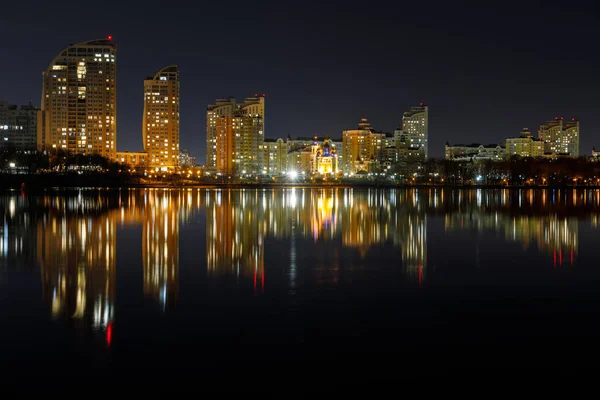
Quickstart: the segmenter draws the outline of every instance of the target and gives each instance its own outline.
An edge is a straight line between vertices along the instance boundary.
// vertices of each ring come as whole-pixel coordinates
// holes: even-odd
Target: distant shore
[[[0,176],[0,190],[23,190],[27,192],[33,192],[53,188],[63,189],[74,188],[204,188],[254,189],[303,188],[319,189],[328,188],[418,188],[429,189],[433,188],[446,189],[599,189],[600,185],[542,185],[530,184],[524,185],[478,184],[428,183],[430,184],[416,183],[412,184],[377,181],[363,181],[314,183],[282,182],[274,183],[224,183],[187,181],[167,182],[156,181],[152,182],[133,182],[129,179],[124,179],[118,175],[104,175],[90,176],[73,174],[61,175],[15,174]]]

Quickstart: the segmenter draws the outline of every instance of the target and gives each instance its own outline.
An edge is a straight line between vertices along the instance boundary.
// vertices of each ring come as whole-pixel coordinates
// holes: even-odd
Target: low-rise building
[[[19,106],[12,105],[5,101],[0,101],[0,148],[6,148],[11,147],[20,150],[35,150],[37,145],[37,124],[40,112],[39,108],[36,107],[31,104]]]
[[[506,156],[506,150],[503,146],[495,144],[483,145],[484,144],[475,143],[466,145],[464,144],[460,144],[450,145],[447,141],[445,148],[445,158],[448,160],[490,160],[497,161],[504,160]]]
[[[179,154],[178,159],[179,167],[183,168],[187,168],[194,167],[195,165],[195,157],[191,156],[187,149],[183,149]]]
[[[287,142],[280,138],[276,139],[265,138],[259,148],[262,174],[264,175],[277,176],[285,173],[287,169],[287,155],[289,151],[289,146]]]
[[[513,156],[526,157],[531,157],[535,158],[544,156],[544,150],[545,146],[543,140],[533,137],[528,128],[524,128],[519,137],[510,137],[506,139],[506,157],[509,158]]]
[[[131,168],[146,168],[148,165],[148,154],[145,152],[132,152],[125,151],[116,153],[117,157],[117,162],[127,165]]]

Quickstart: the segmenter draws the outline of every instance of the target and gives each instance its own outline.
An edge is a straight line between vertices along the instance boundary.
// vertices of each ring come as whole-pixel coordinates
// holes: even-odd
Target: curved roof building
[[[110,39],[98,39],[70,45],[55,57],[43,74],[43,84],[41,104],[42,112],[38,127],[38,148],[48,150],[65,150],[73,153],[88,154],[98,154],[113,160],[116,156],[117,127],[116,122],[116,44]]]

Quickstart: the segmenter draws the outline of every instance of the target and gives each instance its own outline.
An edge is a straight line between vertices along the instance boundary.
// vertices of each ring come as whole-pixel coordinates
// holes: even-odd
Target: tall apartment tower
[[[209,105],[207,109],[207,169],[218,174],[239,176],[248,174],[255,175],[260,173],[260,166],[261,155],[259,151],[263,143],[264,135],[264,113],[265,95],[256,94],[255,97],[246,98],[242,104],[237,104],[235,98],[218,99],[214,105]]]
[[[564,121],[560,147],[563,152],[568,153],[573,157],[579,157],[579,142],[580,136],[579,121],[573,117],[570,121]]]
[[[422,103],[417,107],[413,107],[408,111],[403,113],[402,124],[402,130],[409,140],[409,147],[420,149],[423,153],[424,158],[427,159],[428,155],[428,106]]]
[[[180,87],[178,67],[173,65],[166,67],[159,71],[155,75],[144,80],[144,107],[142,131],[144,150],[148,155],[148,167],[165,171],[177,168],[179,153],[179,91]]]
[[[37,124],[39,109],[31,104],[18,107],[16,105],[12,105],[5,101],[0,101],[0,148],[13,148],[23,150],[35,150],[37,143]]]
[[[563,118],[556,117],[553,121],[550,121],[543,125],[541,125],[538,131],[538,138],[544,142],[544,150],[546,154],[552,154],[556,155],[561,154],[565,155],[567,154],[573,157],[579,157],[579,140],[580,136],[579,121],[574,118],[570,121],[565,122]]]
[[[45,150],[59,149],[82,154],[98,154],[113,160],[116,158],[117,127],[116,122],[116,45],[109,35],[108,39],[94,40],[71,45],[56,56],[43,74],[43,85],[41,103],[42,112],[38,124],[37,147]]]

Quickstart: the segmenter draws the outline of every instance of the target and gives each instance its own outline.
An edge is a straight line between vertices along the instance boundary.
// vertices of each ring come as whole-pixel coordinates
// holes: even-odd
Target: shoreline
[[[89,184],[59,185],[40,185],[10,186],[0,185],[0,191],[9,191],[36,192],[52,190],[75,189],[113,189],[117,190],[128,189],[290,189],[294,188],[303,189],[441,189],[474,190],[478,189],[493,190],[521,190],[525,189],[546,190],[595,190],[600,189],[600,185],[576,186],[525,185],[521,186],[503,185],[459,185],[391,184],[356,184],[350,183],[328,184],[234,184],[188,184],[180,185],[155,183],[151,184],[116,184],[88,183]]]
[[[484,184],[420,183],[399,183],[379,181],[350,181],[317,183],[289,182],[259,182],[237,183],[203,182],[195,182],[190,180],[174,182],[141,182],[119,175],[79,175],[75,174],[61,175],[11,174],[2,174],[0,178],[0,191],[15,190],[27,192],[36,192],[49,190],[81,188],[98,189],[131,189],[152,188],[175,189],[275,189],[296,188],[317,189],[340,188],[349,188],[414,189],[495,189],[522,190],[520,189],[565,190],[600,189],[600,184],[580,185],[547,185],[533,184],[513,185],[504,183]]]

